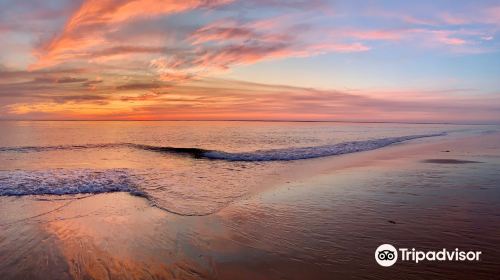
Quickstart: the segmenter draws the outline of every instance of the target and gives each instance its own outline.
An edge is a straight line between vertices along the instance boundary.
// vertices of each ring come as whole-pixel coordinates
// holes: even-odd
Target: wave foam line
[[[145,194],[139,190],[131,175],[125,170],[118,169],[101,171],[84,169],[80,170],[74,170],[57,169],[53,170],[25,171],[21,170],[5,171],[0,171],[0,196],[48,195],[62,195],[91,194],[115,192],[128,192],[135,195],[141,196]]]
[[[228,152],[198,148],[186,148],[168,147],[127,143],[95,144],[81,145],[42,146],[38,147],[33,146],[23,147],[0,147],[0,152],[19,152],[23,153],[65,150],[98,149],[121,148],[130,148],[156,152],[185,155],[197,158],[203,158],[213,160],[238,161],[252,162],[255,161],[288,161],[314,158],[344,154],[372,150],[384,147],[392,144],[420,138],[443,136],[447,133],[439,133],[437,134],[427,134],[385,138],[361,141],[353,141],[329,145],[306,147],[260,150],[249,152]]]
[[[380,148],[397,143],[420,138],[440,136],[447,135],[444,133],[437,134],[416,135],[378,139],[373,140],[345,142],[337,144],[311,147],[281,149],[265,150],[261,150],[253,152],[235,153],[231,153],[215,151],[207,151],[202,154],[204,158],[232,161],[286,161],[306,159],[315,158],[338,155],[358,152],[372,150]]]

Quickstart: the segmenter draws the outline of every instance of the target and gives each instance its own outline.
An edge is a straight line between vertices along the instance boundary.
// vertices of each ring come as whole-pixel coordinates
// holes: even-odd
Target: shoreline
[[[127,278],[230,279],[302,279],[307,278],[330,279],[333,274],[339,277],[384,279],[391,278],[419,279],[426,276],[424,270],[430,270],[436,276],[464,279],[473,274],[478,278],[491,276],[500,254],[495,246],[500,240],[494,233],[500,231],[499,204],[495,201],[500,191],[495,184],[500,166],[500,133],[479,136],[433,138],[419,139],[365,152],[295,162],[285,167],[276,167],[255,189],[216,213],[208,216],[179,216],[152,206],[147,199],[124,193],[109,193],[53,200],[42,197],[0,197],[0,211],[5,214],[0,217],[0,272],[6,279],[25,278],[37,279],[48,278]],[[437,247],[475,249],[483,251],[481,264],[438,263],[400,264],[394,269],[380,268],[373,260],[373,250],[382,243],[433,249]],[[447,159],[477,161],[482,162],[461,164],[425,163],[426,159]]]
[[[268,191],[296,181],[302,181],[319,176],[332,175],[345,169],[366,167],[379,168],[389,161],[399,161],[403,164],[407,158],[427,152],[430,157],[430,152],[437,152],[446,157],[454,155],[459,157],[459,159],[424,158],[420,159],[429,163],[443,164],[464,163],[482,163],[470,160],[459,154],[450,153],[450,146],[463,146],[461,148],[476,149],[482,145],[477,145],[478,135],[458,136],[438,135],[438,136],[419,138],[398,142],[376,149],[330,156],[287,161],[275,161],[278,165],[271,174],[264,174],[261,182],[252,187],[249,191],[233,201],[229,202],[227,206],[223,207],[212,213],[199,215],[195,214],[185,214],[168,209],[156,204],[153,198],[145,194],[137,194],[125,191],[116,191],[117,193],[121,192],[147,200],[151,206],[174,215],[200,217],[216,214],[237,201],[248,199],[262,192]],[[49,197],[59,197],[63,200],[77,199],[114,192],[103,192],[101,193],[57,194],[23,195],[16,195],[0,196],[0,199],[7,197],[32,197],[38,199],[58,200]],[[500,137],[500,133],[490,133],[482,136],[483,140],[490,141]]]
[[[244,119],[240,120],[234,119],[210,119],[206,120],[186,119],[185,120],[179,119],[166,120],[156,119],[145,120],[141,119],[131,119],[133,120],[120,119],[111,120],[101,119],[53,119],[0,119],[0,122],[252,122],[287,123],[285,122],[294,123],[346,123],[357,124],[355,123],[364,124],[410,124],[435,125],[439,124],[444,125],[463,125],[467,126],[486,125],[499,125],[499,123],[465,123],[443,122],[408,122],[400,121],[402,122],[394,121],[352,121],[330,120],[259,120],[258,119],[252,120],[248,120]]]
[[[397,143],[377,149],[331,156],[294,161],[288,162],[289,166],[279,171],[278,175],[268,179],[262,184],[268,187],[259,188],[258,191],[266,190],[281,186],[289,181],[300,181],[322,175],[332,175],[345,169],[365,167],[379,168],[387,165],[391,161],[399,161],[400,164],[407,163],[407,159],[415,158],[415,156],[420,155],[432,156],[437,155],[445,157],[457,157],[466,160],[470,155],[457,152],[456,148],[452,153],[450,147],[457,147],[461,151],[467,150],[468,153],[485,150],[480,143],[481,141],[485,142],[493,142],[500,138],[500,132],[486,135],[481,135],[481,139],[478,144],[479,135],[471,135],[456,137],[441,136],[417,139]],[[420,160],[426,160],[423,156]]]

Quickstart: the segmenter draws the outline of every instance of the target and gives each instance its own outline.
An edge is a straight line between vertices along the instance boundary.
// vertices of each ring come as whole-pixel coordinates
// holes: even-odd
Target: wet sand
[[[98,195],[47,197],[1,197],[0,203],[0,274],[2,279],[334,279],[493,279],[500,264],[500,135],[488,134],[480,137],[423,139],[363,153],[297,162],[267,178],[262,187],[214,214],[201,217],[188,217],[172,214],[152,206],[146,199],[125,193],[111,193]],[[378,266],[373,256],[375,248],[384,242],[400,247],[427,249],[457,248],[482,251],[482,259],[479,263],[449,262],[398,263],[389,269]]]
[[[447,164],[460,164],[477,163],[482,163],[478,161],[461,160],[453,159],[444,159],[438,158],[440,159],[428,159],[423,161],[423,162],[428,163]]]

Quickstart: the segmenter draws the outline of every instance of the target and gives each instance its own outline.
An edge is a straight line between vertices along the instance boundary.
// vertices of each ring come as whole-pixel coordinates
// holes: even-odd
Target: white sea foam
[[[442,136],[447,133],[440,133],[436,134],[425,134],[385,138],[360,141],[355,141],[319,146],[261,150],[249,152],[229,152],[214,150],[208,150],[199,148],[158,146],[129,143],[88,144],[87,145],[45,146],[38,147],[34,146],[22,147],[0,147],[0,152],[7,152],[24,153],[54,151],[69,150],[96,149],[106,149],[125,148],[136,149],[169,154],[185,155],[197,158],[203,158],[215,160],[238,161],[244,161],[248,162],[255,161],[284,161],[314,158],[344,154],[370,150],[381,148],[392,144],[419,138]]]
[[[44,195],[56,195],[79,194],[94,193],[119,192],[129,192],[138,195],[142,193],[137,189],[132,176],[124,169],[99,170],[79,169],[75,170],[63,169],[53,169],[51,170],[22,170],[0,171],[0,196]]]
[[[400,142],[420,138],[444,135],[445,134],[428,134],[386,138],[362,141],[354,141],[322,146],[265,150],[241,153],[233,153],[192,148],[180,148],[162,147],[127,144],[126,147],[164,153],[182,153],[193,157],[220,160],[220,162],[203,161],[203,168],[199,170],[182,170],[174,169],[168,170],[155,168],[143,170],[123,169],[58,169],[36,170],[6,170],[0,171],[0,196],[47,195],[59,195],[92,194],[114,192],[127,192],[146,197],[162,208],[172,212],[187,215],[203,215],[213,213],[236,198],[245,195],[247,188],[240,188],[244,181],[247,186],[256,173],[255,168],[268,168],[264,165],[252,165],[253,171],[248,168],[238,168],[230,162],[235,161],[253,162],[258,161],[283,161],[304,159],[336,155],[372,150]],[[99,148],[108,148],[117,146],[105,145],[99,145]],[[225,180],[222,188],[220,180]],[[29,152],[25,147],[22,152]],[[84,146],[78,146],[79,150]],[[61,149],[72,149],[65,147]],[[207,165],[211,168],[206,169]]]
[[[233,161],[284,161],[305,159],[323,157],[358,152],[372,150],[384,147],[393,144],[405,141],[427,137],[442,136],[446,133],[442,133],[438,134],[414,135],[408,136],[394,137],[370,140],[362,141],[354,141],[321,146],[294,148],[262,150],[252,152],[236,153],[231,153],[216,151],[207,151],[202,153],[202,156],[206,158]]]

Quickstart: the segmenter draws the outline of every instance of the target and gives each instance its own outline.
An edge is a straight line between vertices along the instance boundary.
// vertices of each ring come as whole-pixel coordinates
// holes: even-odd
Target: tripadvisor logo
[[[398,255],[400,261],[408,261],[418,263],[422,261],[479,261],[480,259],[481,251],[462,251],[457,248],[454,250],[448,250],[444,248],[438,251],[421,251],[414,248],[410,249],[406,248],[401,248],[397,249],[393,246],[389,244],[382,244],[375,251],[375,259],[380,266],[389,267],[395,264],[398,260]]]
[[[398,257],[398,253],[395,247],[389,244],[383,244],[378,247],[375,252],[375,258],[378,264],[382,266],[387,267],[392,266],[397,261]]]

